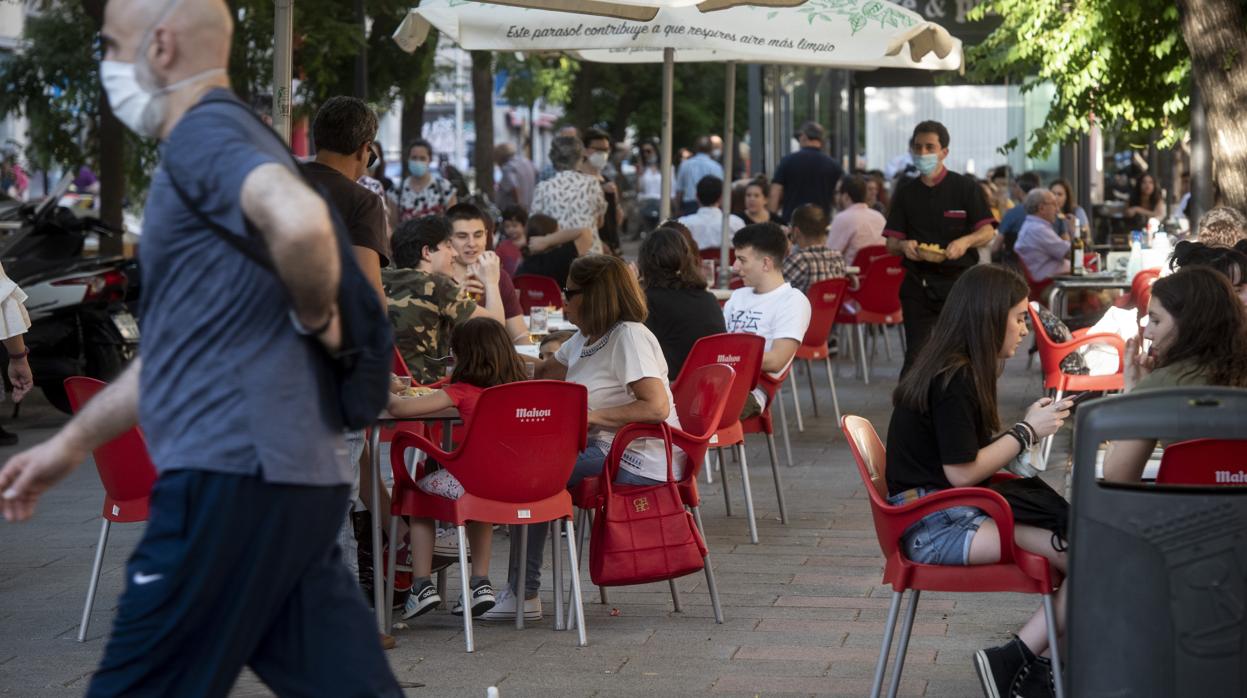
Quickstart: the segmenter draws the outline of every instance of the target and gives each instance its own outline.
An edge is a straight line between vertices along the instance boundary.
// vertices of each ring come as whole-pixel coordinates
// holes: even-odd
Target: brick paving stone
[[[674,613],[666,584],[611,589],[609,605],[597,604],[598,590],[583,573],[588,648],[576,647],[574,632],[552,632],[552,583],[548,560],[543,574],[545,619],[517,632],[510,623],[475,625],[477,652],[464,653],[461,621],[443,608],[394,631],[400,646],[386,654],[400,681],[428,685],[404,689],[408,696],[483,696],[487,686],[498,685],[503,696],[618,696],[690,694],[742,695],[771,694],[860,696],[867,695],[892,590],[881,582],[882,564],[865,494],[842,436],[830,416],[813,417],[807,390],[801,392],[806,431],[791,431],[795,467],[785,465],[781,438],[779,449],[791,524],[781,525],[764,440],[751,435],[746,446],[761,543],[749,544],[738,467],[728,459],[733,518],[724,516],[722,485],[716,469],[714,484],[700,483],[702,510],[726,621],[714,624],[703,574],[678,579],[684,613]],[[77,626],[98,531],[102,490],[89,462],[46,496],[33,522],[0,530],[0,697],[80,696],[100,656],[121,587],[124,560],[142,532],[142,524],[113,525],[88,643],[76,643]],[[1038,599],[1015,594],[969,595],[929,593],[920,604],[902,684],[902,695],[971,696],[980,692],[969,661],[974,650],[1001,642],[1038,607]],[[850,366],[841,365],[837,383],[843,412],[866,415],[883,433],[899,361],[879,358],[869,387],[853,377]],[[1041,391],[1038,371],[1026,372],[1023,359],[1010,362],[1002,382],[1001,415],[1017,413]],[[16,426],[25,445],[40,442],[65,420],[34,395]],[[508,539],[499,533],[491,575],[497,586],[504,580]],[[245,672],[234,689],[234,696],[270,695],[254,675]],[[1054,462],[1063,462],[1069,439],[1058,438]]]

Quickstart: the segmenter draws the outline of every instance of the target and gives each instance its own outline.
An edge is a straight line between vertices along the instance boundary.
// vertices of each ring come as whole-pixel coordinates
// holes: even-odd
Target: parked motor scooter
[[[85,238],[91,234],[117,239],[123,233],[92,217],[80,217],[58,203],[73,178],[68,174],[45,200],[34,202],[0,202],[0,260],[8,277],[24,290],[28,297],[25,303],[32,325],[25,338],[35,383],[55,407],[68,413],[71,409],[62,383],[67,376],[84,375],[107,381],[113,379],[137,353],[139,338],[138,324],[127,303],[129,276],[137,273],[137,263],[120,256],[82,257]]]

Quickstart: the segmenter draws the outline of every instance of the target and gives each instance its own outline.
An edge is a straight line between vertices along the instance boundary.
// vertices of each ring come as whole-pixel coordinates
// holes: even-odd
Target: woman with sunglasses
[[[554,355],[536,367],[537,379],[564,380],[586,386],[588,393],[588,444],[577,460],[567,486],[574,486],[585,478],[601,474],[616,431],[628,423],[665,423],[679,428],[668,380],[667,364],[657,338],[644,324],[647,313],[645,298],[634,274],[620,258],[604,255],[588,255],[573,262],[564,290],[566,318],[579,329]],[[667,480],[666,450],[660,439],[644,438],[633,441],[625,450],[614,482],[630,485],[653,485]],[[540,577],[547,526],[529,526],[524,595],[524,619],[541,619]],[[520,597],[517,593],[518,567],[512,567],[509,586],[498,595],[496,605],[482,618],[507,621],[513,620]],[[684,473],[684,454],[676,451],[671,467],[677,480]]]

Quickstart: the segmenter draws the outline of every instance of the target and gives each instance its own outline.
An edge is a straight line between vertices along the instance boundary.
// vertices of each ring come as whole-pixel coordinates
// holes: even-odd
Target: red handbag
[[[670,428],[666,423],[661,425],[667,460],[667,482],[648,486],[616,485],[609,467],[602,477],[604,494],[593,521],[590,560],[591,579],[597,586],[624,586],[668,580],[702,570],[707,549],[690,513],[685,509],[672,473],[672,442]]]

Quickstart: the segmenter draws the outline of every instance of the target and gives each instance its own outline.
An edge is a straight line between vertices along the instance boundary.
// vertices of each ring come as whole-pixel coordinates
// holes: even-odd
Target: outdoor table
[[[418,417],[396,418],[388,415],[378,419],[370,434],[370,465],[372,472],[372,504],[370,508],[373,540],[374,608],[381,633],[388,634],[392,621],[393,586],[392,582],[398,541],[390,541],[389,574],[384,574],[385,566],[382,561],[382,525],[380,508],[381,466],[380,432],[383,427],[393,427],[402,422],[443,423],[442,448],[449,452],[453,447],[451,426],[461,418],[456,408],[450,408]]]
[[[1047,292],[1047,306],[1061,319],[1068,318],[1067,297],[1067,292],[1071,290],[1130,290],[1132,281],[1124,276],[1119,276],[1109,273],[1098,273],[1079,276],[1071,275],[1060,275],[1052,278],[1052,282]]]

